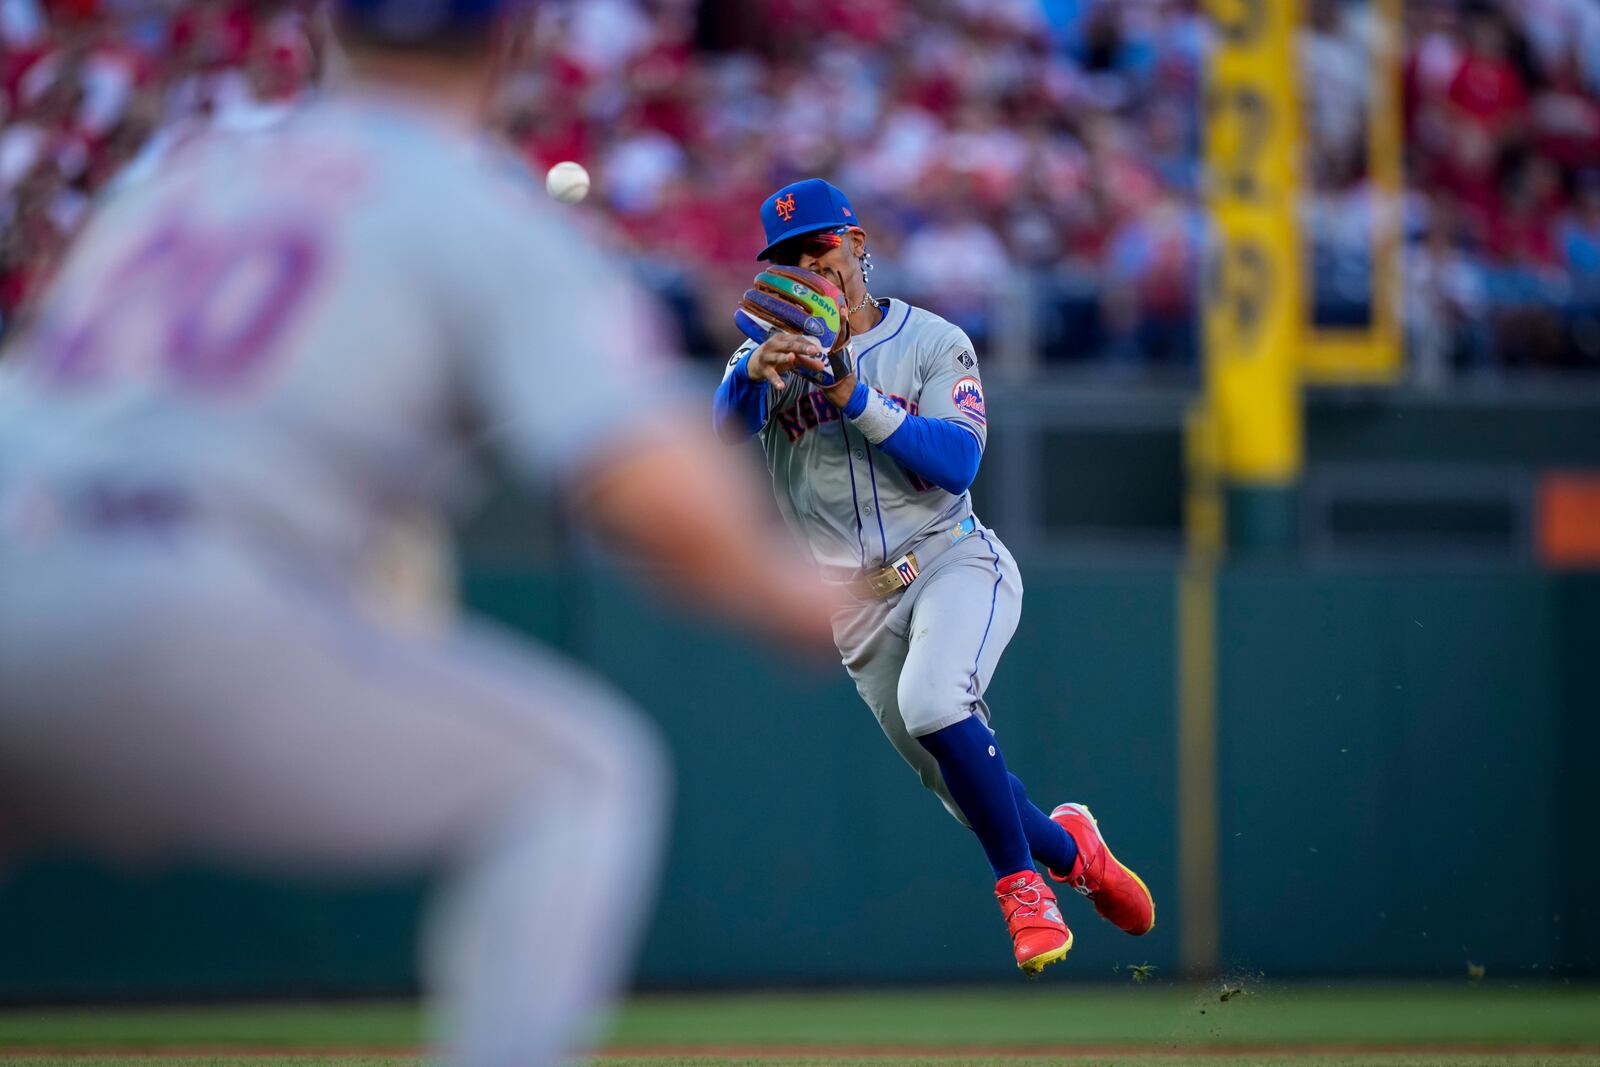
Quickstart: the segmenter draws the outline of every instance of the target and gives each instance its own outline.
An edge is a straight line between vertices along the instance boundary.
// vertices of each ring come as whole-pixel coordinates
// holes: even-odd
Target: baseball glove
[[[735,312],[736,325],[759,345],[775,330],[815,337],[826,356],[827,368],[820,373],[796,366],[796,372],[826,387],[848,376],[852,370],[849,330],[843,293],[824,277],[798,267],[770,266],[755,277],[755,286],[746,291]]]

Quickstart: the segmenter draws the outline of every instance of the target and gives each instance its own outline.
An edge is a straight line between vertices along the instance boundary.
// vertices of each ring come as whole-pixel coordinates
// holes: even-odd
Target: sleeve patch
[[[974,356],[969,350],[961,349],[956,356],[956,361],[967,370],[972,370],[975,366],[976,361]]]
[[[980,382],[974,377],[964,377],[956,382],[952,389],[952,399],[957,409],[967,417],[981,425],[986,425],[986,418],[984,400]]]

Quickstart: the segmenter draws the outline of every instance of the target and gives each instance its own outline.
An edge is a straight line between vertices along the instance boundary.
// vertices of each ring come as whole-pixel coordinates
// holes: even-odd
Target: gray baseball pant
[[[667,805],[667,769],[661,746],[618,694],[554,655],[470,625],[434,638],[388,632],[358,615],[340,589],[282,569],[228,539],[192,530],[157,534],[70,533],[33,549],[0,540],[0,827],[14,839],[61,841],[126,858],[188,857],[275,871],[360,874],[434,867],[447,876],[428,929],[425,970],[435,1001],[437,1029],[450,1062],[467,1067],[542,1067],[568,1058],[626,975],[653,891]]]
[[[959,822],[967,823],[945,786],[938,764],[917,740],[975,714],[988,725],[991,716],[983,695],[1002,654],[1018,625],[1023,591],[1018,566],[996,535],[981,526],[935,558],[910,586],[886,599],[861,601],[834,617],[835,640],[856,687],[892,745]]]

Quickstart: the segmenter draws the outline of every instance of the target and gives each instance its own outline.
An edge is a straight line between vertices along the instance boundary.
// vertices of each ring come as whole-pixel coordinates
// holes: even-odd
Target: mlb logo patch
[[[977,423],[986,425],[985,405],[981,385],[975,377],[964,377],[953,385],[952,398],[958,410]]]

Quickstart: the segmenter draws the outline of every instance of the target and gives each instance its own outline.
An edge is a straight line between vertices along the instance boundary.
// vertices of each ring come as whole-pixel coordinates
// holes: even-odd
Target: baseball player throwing
[[[372,619],[353,590],[392,515],[443,510],[471,440],[487,436],[522,474],[557,487],[591,521],[669,568],[693,594],[788,640],[826,647],[830,606],[815,582],[774,573],[748,534],[761,496],[686,404],[677,409],[665,334],[619,272],[473,135],[494,0],[348,0],[342,28],[355,78],[269,133],[198,138],[173,154],[154,177],[100,206],[28,331],[0,365],[0,851],[57,840],[122,858],[198,857],[252,867],[359,873],[432,867],[446,875],[430,934],[427,975],[452,1063],[469,1067],[541,1067],[564,1059],[627,972],[652,893],[668,780],[658,741],[617,693],[563,658],[470,623],[422,633]]]
[[[823,180],[809,179],[779,189],[760,208],[768,246],[757,257],[770,263],[735,315],[751,338],[730,360],[714,401],[714,423],[725,441],[761,439],[781,512],[806,540],[825,579],[846,591],[850,602],[833,619],[834,639],[860,694],[894,747],[956,818],[972,829],[987,855],[1019,968],[1031,976],[1068,954],[1073,938],[1034,862],[1091,900],[1098,913],[1129,934],[1143,935],[1154,925],[1154,901],[1142,880],[1112,855],[1092,815],[1083,804],[1062,803],[1047,816],[1029,801],[1022,782],[1007,770],[983,696],[1018,621],[1023,590],[1017,566],[1004,544],[973,515],[968,488],[976,475],[986,440],[987,412],[975,349],[961,330],[929,311],[869,294],[867,236],[844,193]]]

